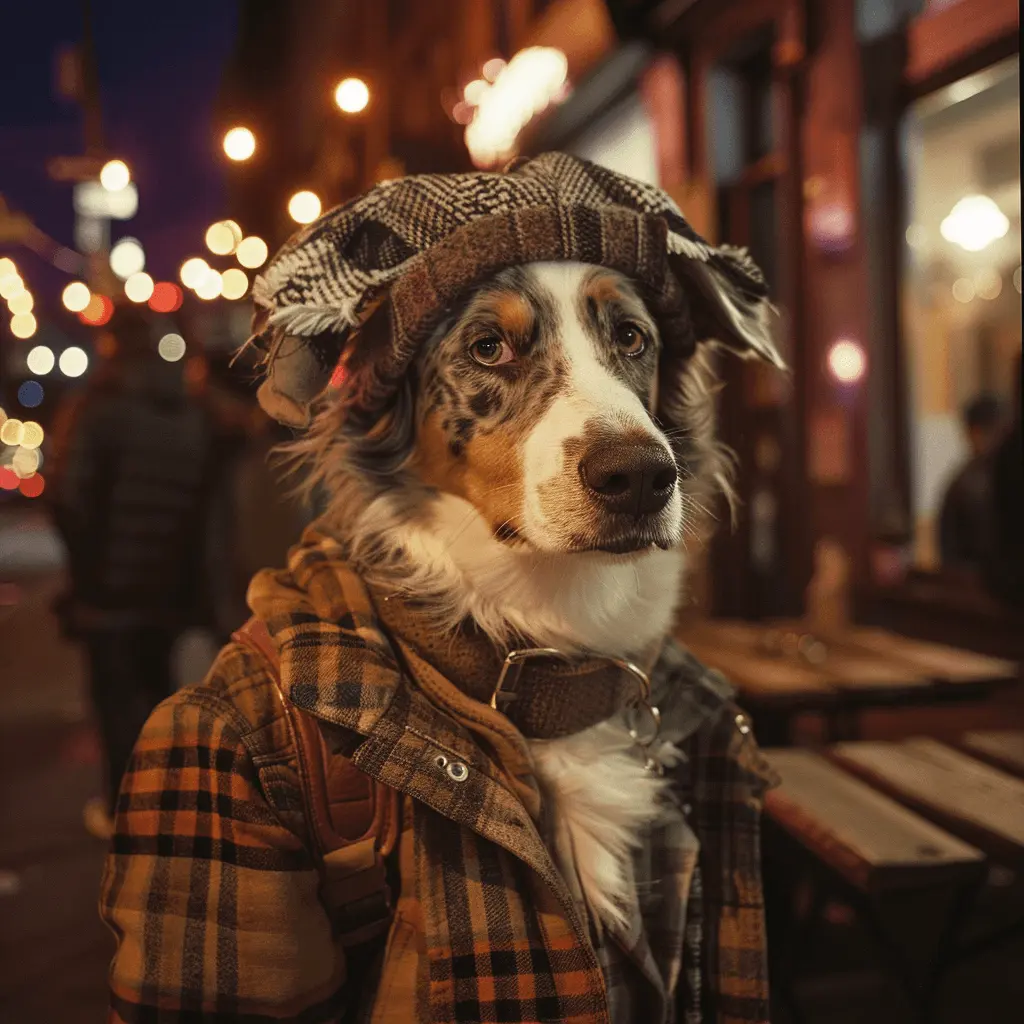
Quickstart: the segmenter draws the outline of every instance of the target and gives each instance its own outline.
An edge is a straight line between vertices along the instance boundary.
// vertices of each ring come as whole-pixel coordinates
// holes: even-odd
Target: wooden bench
[[[981,731],[967,732],[959,742],[966,752],[1019,777],[1024,777],[1024,731]]]
[[[920,738],[897,742],[859,742],[838,744],[829,751],[831,757],[901,802],[915,809],[934,822],[1001,861],[1013,865],[1024,865],[1024,781],[931,739]]]
[[[978,850],[941,829],[813,752],[796,749],[767,750],[764,754],[781,779],[781,785],[766,795],[766,812],[773,821],[812,854],[864,893],[965,881],[980,874],[985,856]]]

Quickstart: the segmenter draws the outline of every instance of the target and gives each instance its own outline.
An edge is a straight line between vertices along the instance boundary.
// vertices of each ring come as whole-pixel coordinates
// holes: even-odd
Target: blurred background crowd
[[[842,739],[897,744],[914,735],[958,743],[966,730],[1003,737],[999,781],[954,764],[944,799],[968,776],[981,788],[951,811],[888,785],[886,793],[982,850],[987,868],[975,917],[1024,903],[1016,872],[1024,862],[1024,491],[1021,443],[1021,274],[1019,6],[1011,0],[236,0],[138,4],[121,0],[10,1],[0,17],[6,46],[0,98],[0,1021],[24,1024],[102,1020],[109,941],[95,917],[95,893],[119,779],[142,721],[166,694],[201,677],[216,649],[246,619],[245,586],[256,569],[277,564],[317,509],[298,500],[271,453],[287,437],[258,410],[246,355],[252,279],[290,232],[378,181],[406,174],[503,167],[511,158],[561,148],[664,187],[705,237],[747,246],[766,273],[776,304],[775,332],[790,372],[722,360],[721,434],[740,459],[738,520],[693,556],[692,595],[679,629],[745,689],[764,744],[807,748]],[[820,898],[786,852],[765,874],[780,900],[768,922],[787,948],[801,927],[818,929],[800,978],[778,985],[780,1021],[911,1021],[919,1005],[881,969],[871,916],[847,893]],[[1019,915],[976,957],[940,973],[949,997],[922,1019],[981,1022],[1010,1020],[1024,993],[1010,966],[1024,951]],[[986,798],[999,805],[980,827],[964,808]],[[914,952],[927,944],[908,909],[900,910]],[[780,827],[806,854],[809,844],[779,812]],[[856,847],[876,871],[881,854]]]

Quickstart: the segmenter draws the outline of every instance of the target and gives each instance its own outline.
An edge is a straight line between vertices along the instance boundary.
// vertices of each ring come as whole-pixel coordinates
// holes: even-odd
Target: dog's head
[[[478,288],[458,314],[444,325],[420,361],[415,378],[416,432],[407,468],[423,485],[466,500],[486,522],[494,537],[506,543],[551,552],[605,551],[619,554],[656,546],[670,548],[681,540],[684,521],[680,458],[659,418],[658,394],[662,344],[658,325],[636,285],[615,271],[577,263],[546,263],[508,269]]]

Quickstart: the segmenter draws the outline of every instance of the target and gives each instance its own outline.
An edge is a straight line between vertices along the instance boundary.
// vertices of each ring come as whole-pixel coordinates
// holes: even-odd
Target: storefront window
[[[901,296],[911,449],[914,561],[920,569],[972,569],[986,543],[986,502],[990,501],[985,458],[988,449],[1007,427],[1018,401],[1021,342],[1021,280],[1019,60],[1014,58],[955,83],[914,103],[906,115],[903,137],[907,184],[906,272]]]

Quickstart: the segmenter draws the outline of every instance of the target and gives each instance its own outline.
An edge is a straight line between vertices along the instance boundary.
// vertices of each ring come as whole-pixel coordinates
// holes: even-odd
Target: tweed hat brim
[[[288,241],[254,284],[255,311],[251,344],[260,352],[266,379],[258,395],[265,410],[280,421],[301,428],[309,423],[312,407],[341,360],[345,370],[344,400],[360,412],[372,412],[393,396],[421,345],[474,286],[506,267],[538,261],[572,260],[610,267],[637,281],[663,326],[666,346],[711,338],[782,365],[769,336],[767,290],[760,271],[743,251],[709,245],[693,230],[669,196],[661,190],[566,154],[550,153],[525,162],[508,174],[423,175],[389,181],[317,220]],[[386,306],[390,324],[386,331],[360,331],[371,315]]]

